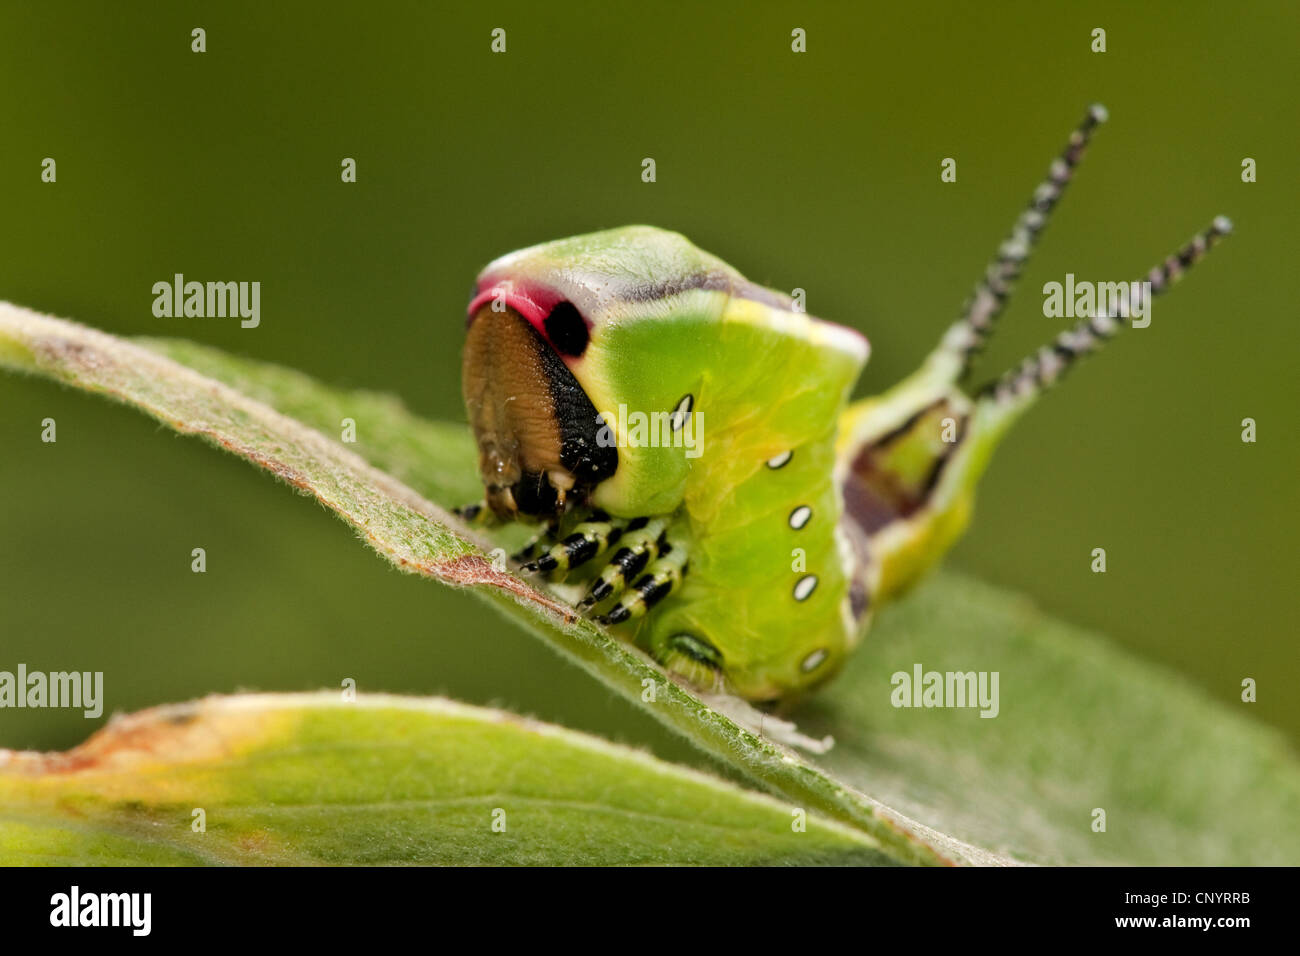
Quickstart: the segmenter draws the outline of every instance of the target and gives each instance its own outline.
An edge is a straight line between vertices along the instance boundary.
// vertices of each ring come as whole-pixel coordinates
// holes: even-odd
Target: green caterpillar
[[[480,273],[472,300],[463,363],[463,392],[479,451],[487,504],[464,509],[470,519],[544,521],[543,532],[517,557],[527,571],[566,577],[586,592],[579,605],[631,639],[667,668],[700,685],[766,703],[784,702],[828,680],[862,639],[877,608],[902,592],[945,553],[969,522],[975,485],[1007,427],[1079,358],[1103,345],[1131,312],[1115,309],[1084,319],[988,386],[968,393],[961,385],[1105,110],[1093,106],[1048,173],[959,317],[917,371],[883,394],[850,404],[849,395],[870,350],[860,333],[806,315],[789,296],[756,285],[675,233],[639,225],[546,243],[499,258]],[[1223,217],[1147,275],[1150,294],[1160,294],[1231,228]]]

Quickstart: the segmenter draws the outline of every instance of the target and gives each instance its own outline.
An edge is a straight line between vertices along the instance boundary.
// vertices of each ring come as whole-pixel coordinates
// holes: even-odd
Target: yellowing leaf
[[[370,864],[865,864],[885,860],[868,836],[712,778],[582,734],[497,711],[442,700],[366,695],[345,703],[338,693],[220,697],[158,708],[116,720],[73,751],[51,754],[0,752],[0,865],[47,864]]]

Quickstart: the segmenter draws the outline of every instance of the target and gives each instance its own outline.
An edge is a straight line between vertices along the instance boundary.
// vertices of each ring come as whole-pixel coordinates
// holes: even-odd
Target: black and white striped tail
[[[1022,213],[965,305],[961,317],[947,330],[939,349],[955,358],[956,380],[968,375],[971,363],[991,334],[1020,274],[1053,210],[1068,186],[1097,126],[1106,121],[1107,113],[1103,106],[1097,104],[1090,107],[1082,122],[1072,133],[1066,146],[1058,158],[1053,161],[1046,177],[1035,190],[1026,208]]]
[[[1011,406],[1025,404],[1054,384],[1081,358],[1098,350],[1128,322],[1131,312],[1140,311],[1141,301],[1125,301],[1105,314],[1097,314],[1081,320],[980,392],[980,398]],[[1166,291],[1215,246],[1217,242],[1231,232],[1232,224],[1226,217],[1218,216],[1211,225],[1160,264],[1152,268],[1146,277],[1153,297]]]

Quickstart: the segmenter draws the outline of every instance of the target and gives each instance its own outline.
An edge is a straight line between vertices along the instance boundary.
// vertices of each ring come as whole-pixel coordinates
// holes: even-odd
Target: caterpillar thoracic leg
[[[669,548],[664,556],[653,562],[646,571],[620,599],[616,605],[605,615],[596,620],[603,625],[617,624],[629,619],[642,616],[679,586],[688,568],[688,556],[682,548]]]
[[[628,523],[620,541],[620,546],[608,563],[593,582],[587,594],[580,603],[580,607],[589,608],[609,598],[621,595],[629,582],[634,581],[650,562],[659,556],[664,547],[663,535],[666,525],[665,520],[640,518]]]
[[[511,560],[516,563],[521,563],[529,561],[537,554],[539,550],[555,543],[558,527],[558,523],[551,521],[540,532],[535,535],[517,552],[511,556]]]
[[[579,566],[608,550],[621,536],[625,526],[624,522],[613,520],[602,514],[597,514],[590,520],[578,524],[571,533],[544,553],[535,561],[522,567],[523,572],[539,572],[566,571]]]

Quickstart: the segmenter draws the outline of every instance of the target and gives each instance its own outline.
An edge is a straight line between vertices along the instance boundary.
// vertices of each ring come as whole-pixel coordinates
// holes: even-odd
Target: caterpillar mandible
[[[539,522],[543,531],[516,558],[527,572],[566,577],[586,591],[579,605],[691,682],[762,703],[786,702],[829,679],[867,632],[875,610],[904,591],[948,550],[969,522],[975,485],[1006,428],[1081,357],[1101,347],[1141,305],[1136,299],[1080,320],[1020,364],[978,390],[963,388],[974,358],[990,335],[1018,276],[1106,111],[1094,105],[1073,133],[959,315],[918,370],[883,394],[850,403],[850,393],[870,350],[858,332],[809,316],[785,294],[761,287],[676,233],[639,225],[540,244],[496,259],[479,274],[471,301],[463,360],[463,390],[487,500],[462,512],[471,519]],[[1161,294],[1231,229],[1228,219],[1221,217],[1146,275],[1151,295]]]

